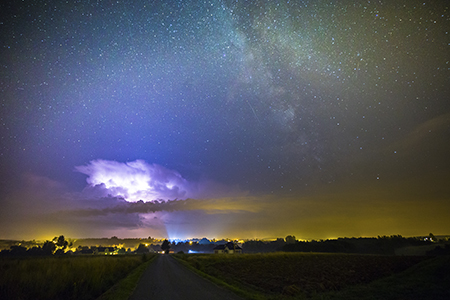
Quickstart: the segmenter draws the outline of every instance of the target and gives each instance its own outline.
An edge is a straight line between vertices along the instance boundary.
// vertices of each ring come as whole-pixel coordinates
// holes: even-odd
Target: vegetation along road
[[[134,292],[129,300],[134,300],[153,299],[151,300],[166,299],[176,300],[181,299],[185,300],[214,299],[223,299],[236,300],[241,299],[230,291],[224,289],[199,276],[177,261],[169,255],[159,255],[149,266],[143,274]]]

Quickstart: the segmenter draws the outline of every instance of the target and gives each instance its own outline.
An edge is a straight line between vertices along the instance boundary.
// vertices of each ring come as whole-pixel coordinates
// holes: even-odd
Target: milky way
[[[355,188],[395,201],[389,192],[393,186],[406,190],[419,182],[429,192],[416,198],[421,204],[433,198],[438,209],[450,204],[443,181],[449,178],[450,95],[449,80],[449,8],[445,1],[172,1],[156,4],[145,1],[104,1],[73,3],[54,1],[14,2],[1,4],[0,143],[1,201],[22,188],[24,175],[45,177],[59,182],[72,192],[85,189],[87,171],[73,172],[76,166],[86,166],[95,161],[115,162],[119,165],[140,161],[144,166],[157,166],[177,176],[181,190],[164,187],[164,194],[134,191],[133,200],[152,197],[169,199],[195,197],[201,194],[201,182],[212,182],[229,196],[232,189],[239,195],[277,195],[298,201],[325,189],[350,191]],[[130,195],[116,187],[113,196]],[[208,196],[212,198],[211,187],[208,183]]]

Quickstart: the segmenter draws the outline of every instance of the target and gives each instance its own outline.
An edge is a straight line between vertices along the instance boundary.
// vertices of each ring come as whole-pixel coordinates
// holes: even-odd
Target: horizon
[[[308,239],[300,238],[294,235],[287,235],[283,237],[279,236],[279,237],[251,238],[226,238],[228,237],[220,238],[198,237],[187,238],[185,239],[170,239],[163,237],[119,237],[115,236],[109,237],[77,237],[75,238],[63,235],[66,240],[71,240],[75,241],[80,240],[110,240],[116,238],[119,240],[151,240],[162,241],[167,239],[170,243],[177,242],[182,242],[207,239],[209,242],[216,243],[220,241],[237,241],[240,243],[241,241],[245,242],[250,241],[261,241],[265,242],[276,241],[277,239],[281,239],[285,240],[286,236],[291,236],[295,237],[295,240],[304,242],[326,240],[349,239],[381,238],[385,237],[400,236],[403,238],[418,238],[429,237],[430,233],[427,234],[413,236],[391,235],[387,236],[383,235],[373,236],[346,236],[334,237],[323,239]],[[31,241],[39,243],[41,242],[50,241],[55,237],[59,237],[61,235],[57,235],[52,238],[36,239],[29,240],[21,239],[6,239],[0,238],[0,241],[32,242]],[[431,233],[437,238],[446,238],[450,237],[450,234],[435,234]]]
[[[450,226],[450,158],[450,131],[448,26],[450,18],[445,2],[393,1],[388,3],[361,1],[247,1],[209,0],[204,2],[192,1],[113,3],[48,3],[42,6],[35,3],[15,2],[2,4],[0,92],[0,238],[19,237],[25,239],[53,236],[62,231],[68,236],[161,236],[169,239],[196,236],[238,236],[250,238],[293,235],[307,239],[326,239],[331,237],[392,235],[415,236],[446,231]]]

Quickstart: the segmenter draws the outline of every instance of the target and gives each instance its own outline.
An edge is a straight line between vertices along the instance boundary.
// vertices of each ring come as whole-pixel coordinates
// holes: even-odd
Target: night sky
[[[450,234],[450,186],[450,15],[448,1],[212,1],[10,1],[0,4],[0,239],[42,239],[61,234],[70,237],[160,237],[259,238],[295,236],[299,239],[319,239],[353,236]]]

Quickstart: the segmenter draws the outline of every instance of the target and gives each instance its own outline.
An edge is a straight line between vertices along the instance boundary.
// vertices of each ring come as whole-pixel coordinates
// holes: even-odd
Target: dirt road
[[[212,283],[196,274],[181,264],[169,255],[159,255],[149,266],[143,274],[133,294],[129,299],[134,300],[150,299],[155,300],[165,299],[176,300],[180,299],[187,300],[208,300],[215,299],[219,300],[223,299],[236,300],[243,300],[231,292]]]

